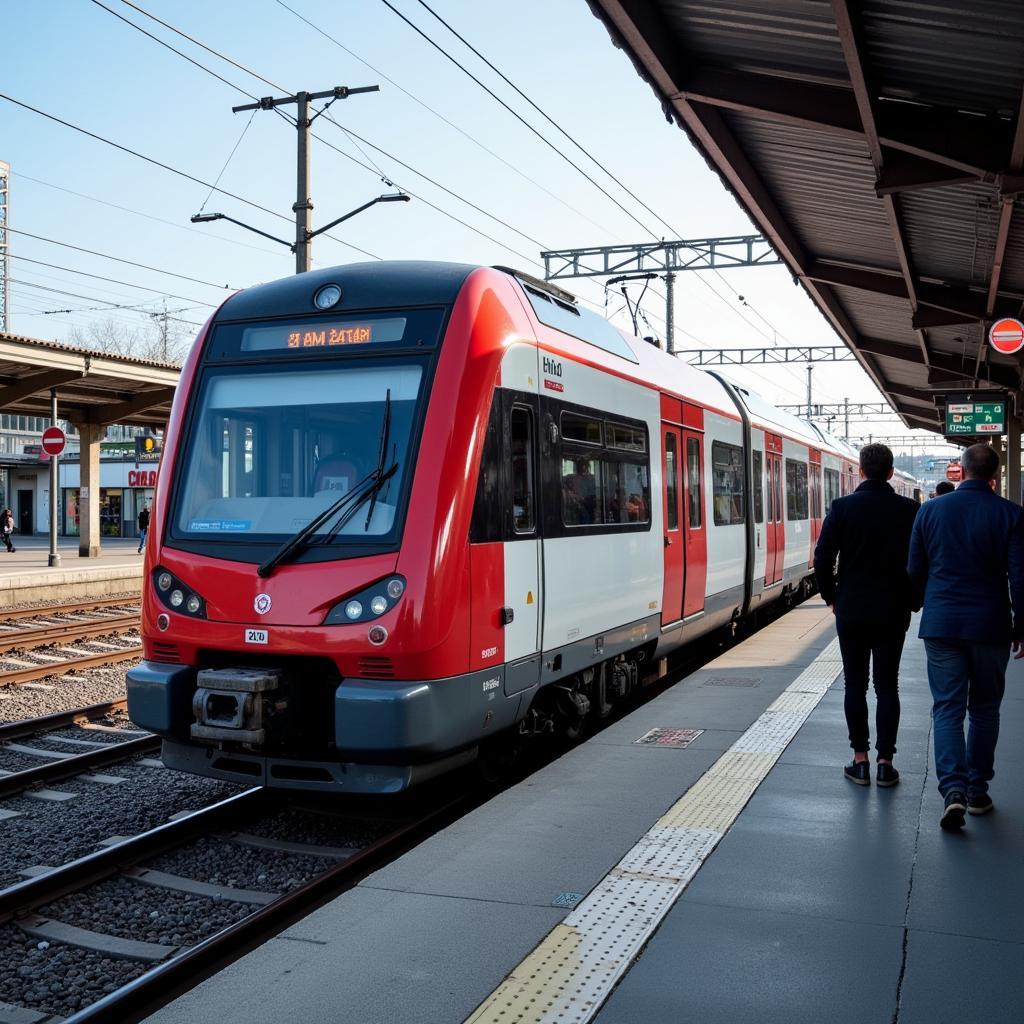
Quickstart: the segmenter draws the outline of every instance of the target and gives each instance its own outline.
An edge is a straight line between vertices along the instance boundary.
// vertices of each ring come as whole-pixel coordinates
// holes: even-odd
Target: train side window
[[[582,526],[603,523],[604,489],[602,485],[602,463],[598,458],[591,456],[563,456],[561,469],[563,522],[567,526]]]
[[[825,514],[829,513],[833,501],[840,496],[840,475],[839,471],[825,468],[824,473],[824,482]]]
[[[502,402],[500,392],[494,391],[492,407],[484,440],[470,531],[470,540],[474,543],[494,542],[504,539],[505,523],[503,517],[502,486],[502,465],[503,461],[502,440]]]
[[[600,421],[568,412],[563,412],[561,416],[561,433],[564,440],[585,444],[602,445],[602,430]]]
[[[676,440],[675,433],[670,431],[665,433],[665,470],[667,507],[666,508],[666,530],[678,530],[678,474]]]
[[[702,485],[700,459],[700,441],[696,438],[687,438],[686,450],[687,456],[688,525],[692,529],[700,528],[702,524]]]
[[[606,500],[605,522],[622,524],[631,523],[644,523],[649,521],[649,507],[648,503],[649,485],[647,466],[628,461],[606,460],[603,465]]]
[[[745,494],[742,449],[738,446],[715,441],[712,444],[712,471],[714,523],[719,526],[739,524],[745,521]]]
[[[764,519],[763,463],[763,454],[759,449],[752,452],[753,459],[754,514],[756,523],[762,523]]]
[[[535,529],[535,496],[534,485],[533,440],[534,433],[532,412],[529,408],[517,406],[512,409],[510,420],[512,504],[513,528],[516,534],[532,534]]]
[[[786,458],[786,487],[787,519],[791,521],[808,519],[808,468],[806,463]]]
[[[777,460],[775,464],[774,487],[774,522],[781,522],[783,518],[782,475],[780,462]]]
[[[811,465],[811,503],[813,518],[822,518],[822,470],[820,464]]]

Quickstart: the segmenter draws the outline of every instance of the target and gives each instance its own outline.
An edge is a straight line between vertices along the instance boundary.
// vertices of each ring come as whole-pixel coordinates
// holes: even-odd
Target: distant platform
[[[712,1022],[810,1024],[944,1024],[955,1021],[1017,1022],[1024,1002],[1024,976],[1018,968],[1024,935],[1024,665],[1011,663],[990,816],[969,819],[962,834],[945,834],[937,826],[941,805],[930,764],[930,710],[922,645],[912,628],[903,662],[903,717],[896,760],[903,781],[893,789],[853,787],[840,770],[850,757],[843,713],[843,684],[832,616],[817,599],[805,603],[659,697],[461,820],[149,1018],[151,1024],[187,1024],[202,1018],[225,1024],[268,1024],[289,1019],[311,1024],[486,1024]]]
[[[8,553],[0,543],[0,609],[41,600],[70,601],[82,598],[109,596],[123,593],[136,594],[140,592],[143,556],[137,553],[138,540],[129,538],[110,538],[103,543],[100,558],[83,558],[78,555],[78,538],[61,538],[58,547],[62,564],[53,568],[48,566],[48,539],[36,536],[25,537],[15,534],[12,539],[16,551]]]

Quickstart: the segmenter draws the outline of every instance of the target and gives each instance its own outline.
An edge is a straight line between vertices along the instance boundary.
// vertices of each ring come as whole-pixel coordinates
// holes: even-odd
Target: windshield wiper
[[[370,494],[368,485],[376,483],[372,476],[367,476],[349,491],[340,497],[287,541],[264,563],[257,568],[257,575],[264,578],[270,575],[275,568],[290,557],[306,547],[310,537],[314,534],[329,520],[357,497],[364,487],[363,495]]]
[[[351,502],[356,502],[335,525],[325,538],[328,543],[352,517],[357,508],[372,496],[370,515],[378,492],[397,469],[397,461],[386,471],[384,465],[389,437],[391,420],[391,392],[390,387],[386,393],[377,466],[371,474],[360,481],[349,491],[334,502],[281,546],[276,553],[256,570],[261,579],[269,576],[277,566],[307,547],[311,538],[323,525],[340,512]],[[370,526],[368,517],[366,529]]]

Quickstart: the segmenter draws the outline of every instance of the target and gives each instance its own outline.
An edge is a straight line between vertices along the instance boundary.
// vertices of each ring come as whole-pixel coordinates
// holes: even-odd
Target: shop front
[[[144,506],[151,509],[156,479],[156,467],[141,467],[132,462],[110,462],[101,460],[100,474],[101,484],[99,498],[100,530],[101,537],[138,537],[138,515]],[[79,484],[79,468],[77,464],[61,465],[61,532],[68,536],[78,536],[80,526],[80,506],[87,496],[82,494]]]

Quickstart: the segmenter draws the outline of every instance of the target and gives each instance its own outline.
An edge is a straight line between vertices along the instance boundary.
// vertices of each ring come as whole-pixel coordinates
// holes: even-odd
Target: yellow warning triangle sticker
[[[534,603],[534,599],[532,591],[528,591],[526,600],[526,604],[529,605]]]

